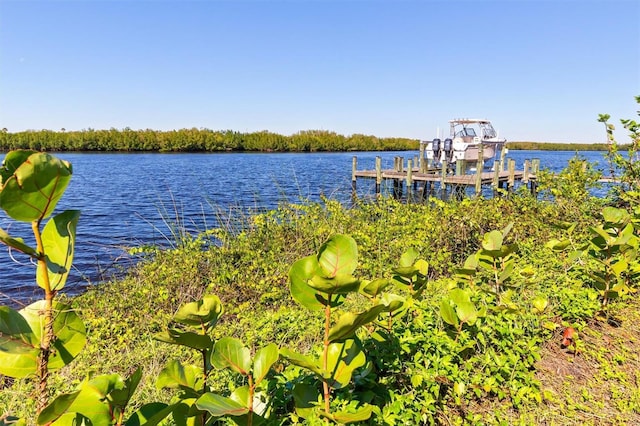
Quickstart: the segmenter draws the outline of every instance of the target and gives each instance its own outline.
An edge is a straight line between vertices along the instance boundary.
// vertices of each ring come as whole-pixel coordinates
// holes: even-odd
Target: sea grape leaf
[[[467,324],[471,326],[475,323],[478,317],[477,311],[473,303],[469,302],[463,302],[456,305],[456,313],[460,321]]]
[[[16,378],[23,378],[36,372],[37,358],[39,351],[39,338],[35,336],[29,324],[20,313],[8,307],[0,306],[0,374]]]
[[[318,291],[329,294],[344,294],[357,291],[360,286],[360,281],[351,275],[337,275],[330,278],[326,278],[315,274],[307,283],[310,287]]]
[[[320,310],[325,307],[317,298],[318,294],[317,290],[308,285],[308,280],[315,275],[319,267],[316,255],[310,255],[295,262],[291,267],[289,271],[289,275],[290,291],[293,299],[301,305],[311,310]]]
[[[120,389],[113,390],[110,395],[110,401],[113,406],[121,407],[123,410],[125,406],[126,407],[134,393],[142,377],[142,370],[139,366],[124,382],[124,386]]]
[[[9,159],[10,166],[3,171],[3,184],[0,193],[0,207],[13,219],[24,222],[31,222],[44,219],[52,213],[65,190],[71,178],[72,168],[70,163],[54,157],[47,153],[37,152],[31,154],[25,159],[26,153],[20,153]],[[23,160],[18,166],[17,162],[21,159]],[[12,175],[8,176],[12,169]]]
[[[332,413],[331,416],[336,423],[340,424],[347,424],[351,423],[362,422],[369,419],[373,412],[373,405],[365,404],[353,412],[341,411]]]
[[[18,167],[27,160],[27,158],[33,154],[37,153],[37,151],[29,150],[15,150],[7,153],[2,163],[2,167],[0,167],[0,184],[3,186],[8,179],[12,177]]]
[[[446,323],[451,325],[457,327],[459,323],[457,315],[454,309],[451,304],[450,299],[446,298],[441,301],[440,308],[440,314],[442,318]]]
[[[239,416],[248,413],[248,408],[231,399],[214,393],[208,392],[203,395],[197,400],[195,404],[197,408],[208,412],[215,417],[219,417],[228,415]]]
[[[349,312],[342,315],[334,326],[330,329],[328,337],[330,342],[335,342],[346,338],[352,336],[358,328],[375,320],[381,312],[385,310],[385,305],[381,304],[373,307],[363,312],[357,314]]]
[[[391,284],[390,280],[382,278],[378,278],[371,281],[365,281],[361,282],[359,291],[363,293],[372,297],[376,297],[387,287]]]
[[[305,368],[316,374],[321,377],[323,377],[323,371],[317,362],[317,361],[308,356],[303,355],[293,351],[287,348],[280,348],[280,355],[284,358],[291,363],[300,367]]]
[[[602,212],[604,221],[612,224],[622,224],[630,218],[629,214],[626,210],[618,208],[612,207],[605,207]]]
[[[351,237],[344,235],[333,235],[323,244],[319,250],[317,259],[324,276],[328,278],[332,278],[338,276],[351,276],[357,267],[357,262],[358,252],[357,245]]]
[[[215,343],[211,358],[211,365],[219,369],[229,368],[238,373],[247,376],[251,368],[251,355],[249,349],[245,347],[241,341],[235,338],[227,337],[223,337]]]
[[[415,262],[419,255],[419,254],[415,248],[411,247],[403,253],[400,258],[399,265],[401,267],[409,267],[413,266]]]
[[[38,285],[43,289],[47,288],[45,284],[48,275],[49,288],[53,291],[62,289],[65,284],[73,262],[76,231],[78,220],[81,212],[77,210],[68,210],[49,219],[42,233],[43,248],[46,255],[46,262],[43,266],[39,261],[36,276]]]
[[[487,233],[485,233],[482,242],[482,249],[493,252],[500,251],[503,241],[503,235],[501,231],[494,230]]]
[[[178,310],[174,316],[174,321],[182,324],[194,326],[203,326],[210,328],[216,324],[223,312],[223,308],[220,299],[214,295],[207,295],[197,301],[184,304]]]
[[[325,378],[329,379],[330,386],[336,389],[341,388],[348,385],[350,381],[354,370],[365,365],[366,358],[364,353],[354,339],[348,339],[341,342],[335,342],[330,344],[328,348],[327,363],[328,370],[325,374]]]
[[[272,343],[257,351],[254,357],[253,366],[253,373],[254,384],[257,385],[261,382],[268,373],[271,367],[279,358],[278,346]]]
[[[303,418],[309,417],[312,411],[318,407],[321,395],[318,387],[307,383],[296,383],[293,388],[293,395],[296,413]]]
[[[40,412],[37,419],[37,424],[41,425],[44,424],[49,424],[60,418],[63,414],[67,413],[72,404],[80,393],[80,390],[71,393],[59,395]]]
[[[161,402],[154,402],[152,403],[148,403],[139,408],[136,412],[133,413],[125,423],[125,426],[155,426],[164,420],[168,415],[172,413],[174,407]]]
[[[178,360],[170,360],[159,374],[156,381],[156,387],[159,389],[165,388],[178,389],[189,391],[201,388],[202,374],[200,368],[190,365],[183,366]]]
[[[206,350],[212,348],[213,342],[210,336],[188,331],[184,331],[173,328],[170,328],[154,335],[154,339],[167,343],[172,344],[180,345],[199,350]]]

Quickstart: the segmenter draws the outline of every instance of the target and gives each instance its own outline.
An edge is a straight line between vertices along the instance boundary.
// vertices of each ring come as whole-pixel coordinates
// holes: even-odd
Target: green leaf
[[[153,426],[157,425],[165,419],[173,410],[173,406],[170,406],[165,403],[155,402],[146,404],[141,407],[129,417],[124,426]]]
[[[303,355],[293,351],[287,348],[280,348],[280,355],[288,361],[293,364],[303,368],[307,369],[316,374],[320,377],[323,377],[323,371],[317,362],[317,361],[308,356]]]
[[[400,267],[412,267],[414,264],[419,255],[419,253],[415,248],[411,247],[401,255],[399,263]]]
[[[2,167],[0,167],[0,185],[4,186],[4,185],[13,175],[18,167],[28,159],[32,154],[36,154],[38,151],[28,150],[15,150],[7,153],[5,157],[2,162]]]
[[[456,313],[458,317],[458,320],[471,326],[475,323],[478,317],[477,311],[474,305],[470,302],[463,302],[456,305]]]
[[[202,371],[198,367],[191,365],[183,366],[178,360],[170,360],[159,374],[156,381],[156,387],[159,389],[166,388],[188,390],[197,390],[201,388],[202,376]]]
[[[124,388],[125,384],[121,377],[115,373],[108,375],[100,375],[89,381],[82,382],[79,388],[79,393],[67,409],[67,413],[78,413],[90,420],[92,426],[109,426],[113,424],[115,412],[114,407],[109,404],[109,396],[112,391]],[[61,418],[55,425],[64,424],[70,424]],[[67,420],[73,420],[73,417],[67,417]]]
[[[414,266],[419,274],[425,277],[428,275],[428,270],[429,266],[428,262],[423,259],[420,259],[415,262]]]
[[[253,372],[254,384],[257,386],[264,378],[268,373],[271,367],[279,358],[278,346],[272,343],[267,346],[257,351],[254,357],[253,368]]]
[[[33,332],[29,324],[23,316],[18,312],[8,307],[0,306],[0,374],[16,378],[23,378],[35,373],[37,364],[37,359],[39,352],[39,339]]]
[[[359,291],[363,293],[372,297],[376,297],[387,287],[391,284],[391,280],[381,278],[370,281],[365,281],[361,282],[361,285]]]
[[[340,411],[332,413],[333,420],[340,424],[347,424],[351,423],[360,422],[367,420],[371,417],[373,410],[373,406],[366,404],[359,408],[354,412]]]
[[[602,212],[603,216],[605,222],[613,224],[622,224],[629,220],[630,217],[628,212],[623,209],[611,207],[605,207]]]
[[[482,249],[489,251],[500,251],[503,241],[503,234],[499,231],[495,230],[488,233],[485,233],[482,242]]]
[[[31,222],[44,219],[52,213],[70,181],[72,170],[70,163],[57,159],[49,154],[40,152],[32,153],[25,159],[27,153],[22,152],[11,156],[8,164],[5,160],[5,169],[3,169],[3,185],[0,194],[0,208],[4,209],[11,218],[24,222]],[[24,160],[18,165],[19,160]]]
[[[48,367],[49,371],[58,369],[70,363],[81,351],[86,343],[86,330],[83,321],[76,313],[71,306],[57,302],[53,302],[53,310],[54,322],[53,324],[55,339],[52,346],[52,353],[49,358]],[[26,319],[38,340],[40,342],[44,328],[44,316],[40,314],[45,310],[46,302],[42,300],[35,302],[21,310],[20,314]]]
[[[229,398],[224,397],[220,395],[208,392],[204,394],[197,400],[195,404],[197,408],[208,412],[215,417],[219,417],[228,415],[237,416],[248,413],[249,412],[248,408]]]
[[[552,239],[545,244],[545,247],[555,251],[562,251],[568,247],[571,243],[571,241],[567,239],[561,241],[556,239]]]
[[[334,235],[327,240],[321,247],[318,253],[318,263],[323,275],[328,278],[332,278],[338,276],[351,276],[357,267],[357,262],[358,252],[356,243],[350,236],[342,235]]]
[[[545,297],[541,296],[537,296],[532,302],[535,314],[536,313],[542,313],[546,308],[548,304],[548,299]]]
[[[110,395],[110,400],[112,405],[119,407],[124,411],[124,409],[128,404],[136,389],[142,377],[142,370],[139,366],[124,382],[124,387],[120,389],[113,390]]]
[[[381,312],[385,311],[385,305],[379,304],[361,313],[357,314],[351,313],[349,312],[342,315],[334,326],[330,329],[328,338],[330,342],[342,340],[353,335],[358,328],[375,320]]]
[[[48,273],[49,289],[56,291],[62,289],[65,284],[73,262],[76,228],[80,214],[79,210],[68,210],[49,219],[42,233],[43,248],[46,255],[46,271],[41,263],[38,263],[37,272],[37,283],[41,288],[46,289],[45,280]]]
[[[223,308],[219,298],[214,295],[206,295],[200,300],[188,303],[179,308],[173,319],[179,323],[198,327],[203,325],[208,328],[214,327],[223,312]]]
[[[328,294],[344,294],[358,291],[361,282],[356,278],[350,275],[337,275],[331,278],[327,278],[317,275],[315,275],[306,283],[312,288],[318,291]]]
[[[245,347],[241,341],[235,338],[225,337],[217,341],[211,356],[211,364],[215,367],[219,369],[229,368],[238,373],[247,376],[249,373],[251,366],[251,357],[249,349]]]
[[[74,391],[76,392],[59,395],[40,412],[37,419],[37,424],[41,425],[44,424],[48,424],[60,418],[63,414],[67,413],[69,408],[80,393],[80,391]]]
[[[446,323],[456,327],[459,325],[458,317],[454,309],[451,304],[450,299],[446,298],[441,301],[440,308],[440,314],[442,318]]]
[[[449,297],[455,304],[468,303],[470,302],[470,296],[469,292],[460,288],[454,288],[449,291],[448,295]]]
[[[294,398],[295,410],[298,415],[304,418],[308,418],[318,406],[321,396],[318,387],[310,384],[302,383],[295,383],[292,393]]]
[[[315,275],[319,267],[316,255],[311,255],[296,261],[289,270],[290,291],[293,299],[301,305],[311,310],[320,310],[325,307],[317,298],[318,292],[313,288],[308,285],[308,280]]]
[[[12,237],[4,230],[0,228],[0,241],[6,245],[15,249],[30,256],[35,257],[38,255],[35,249],[25,244],[22,238],[16,238]]]
[[[199,350],[207,350],[212,348],[213,342],[211,338],[207,335],[200,334],[193,332],[187,332],[174,328],[170,328],[165,331],[155,334],[154,339],[167,343],[179,345]]]
[[[354,339],[349,339],[342,342],[331,343],[328,348],[327,365],[328,370],[325,377],[329,379],[330,386],[337,389],[348,385],[350,381],[354,370],[365,365],[366,358],[364,353]]]

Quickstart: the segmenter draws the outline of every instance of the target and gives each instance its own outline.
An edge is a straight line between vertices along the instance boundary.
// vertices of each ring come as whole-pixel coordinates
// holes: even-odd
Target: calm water
[[[374,169],[375,156],[382,156],[383,168],[392,168],[394,156],[413,157],[413,152],[389,152],[383,153],[364,152],[358,153],[253,154],[237,153],[211,154],[56,154],[61,158],[72,162],[74,174],[67,190],[56,210],[80,209],[82,213],[78,227],[74,269],[64,290],[76,291],[115,272],[115,265],[127,265],[122,248],[147,244],[166,245],[171,238],[170,224],[179,218],[190,231],[200,231],[216,225],[220,212],[260,210],[275,208],[280,202],[296,202],[302,199],[319,200],[322,195],[347,202],[351,194],[351,165],[354,154],[358,159],[358,169]],[[34,282],[35,268],[26,257],[16,252],[12,257],[4,246],[0,246],[0,305],[19,305],[39,294]],[[517,169],[522,169],[525,159],[540,158],[542,167],[555,171],[563,169],[576,152],[512,151],[507,156],[516,160]],[[0,226],[14,236],[22,237],[31,245],[33,238],[29,226],[14,223],[0,210]],[[603,169],[607,166],[601,152],[586,152],[580,154]],[[373,194],[374,181],[358,181],[358,191],[361,196]]]

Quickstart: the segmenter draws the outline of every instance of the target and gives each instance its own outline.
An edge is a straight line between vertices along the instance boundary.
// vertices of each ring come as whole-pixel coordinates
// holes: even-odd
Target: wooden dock
[[[427,198],[431,195],[436,195],[436,185],[440,192],[439,196],[444,198],[448,192],[460,197],[467,193],[467,189],[473,188],[476,196],[480,196],[484,189],[490,188],[496,195],[500,190],[511,192],[517,184],[528,185],[530,190],[534,195],[537,191],[536,175],[540,166],[540,159],[526,160],[523,170],[515,170],[515,160],[511,159],[507,160],[502,159],[495,161],[493,171],[482,173],[483,166],[482,162],[477,169],[481,171],[470,174],[466,173],[466,163],[462,161],[457,161],[455,171],[451,168],[435,168],[426,161],[417,157],[405,163],[403,157],[395,157],[394,162],[394,168],[383,170],[381,157],[376,157],[375,170],[357,170],[357,157],[353,156],[352,169],[352,195],[356,197],[357,182],[358,178],[375,180],[375,194],[380,196],[382,184],[386,181],[393,181],[393,197],[402,198],[404,193],[408,199]],[[506,171],[504,166],[506,162]]]

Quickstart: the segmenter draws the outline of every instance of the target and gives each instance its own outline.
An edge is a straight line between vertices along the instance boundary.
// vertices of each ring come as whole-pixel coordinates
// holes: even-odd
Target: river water
[[[172,226],[178,222],[193,233],[215,226],[219,217],[239,212],[258,211],[275,208],[279,203],[306,200],[318,201],[323,196],[345,202],[350,201],[352,157],[357,156],[359,169],[374,169],[376,155],[382,157],[383,170],[392,168],[394,157],[412,158],[418,152],[358,152],[354,153],[186,153],[182,154],[60,153],[55,155],[73,164],[73,176],[65,194],[59,203],[56,212],[76,208],[82,211],[78,227],[74,267],[65,290],[75,292],[110,275],[127,264],[122,248],[148,244],[166,246],[172,241]],[[10,252],[0,245],[0,305],[19,306],[42,293],[35,283],[35,268],[23,254]],[[516,168],[521,170],[526,159],[540,158],[542,167],[556,172],[562,170],[577,153],[569,151],[511,151],[507,157],[516,160]],[[0,227],[34,245],[29,225],[15,223],[0,210]],[[596,164],[596,168],[605,170],[608,166],[601,152],[581,152],[580,156]],[[358,195],[371,196],[374,192],[374,182],[370,180],[358,181]]]

